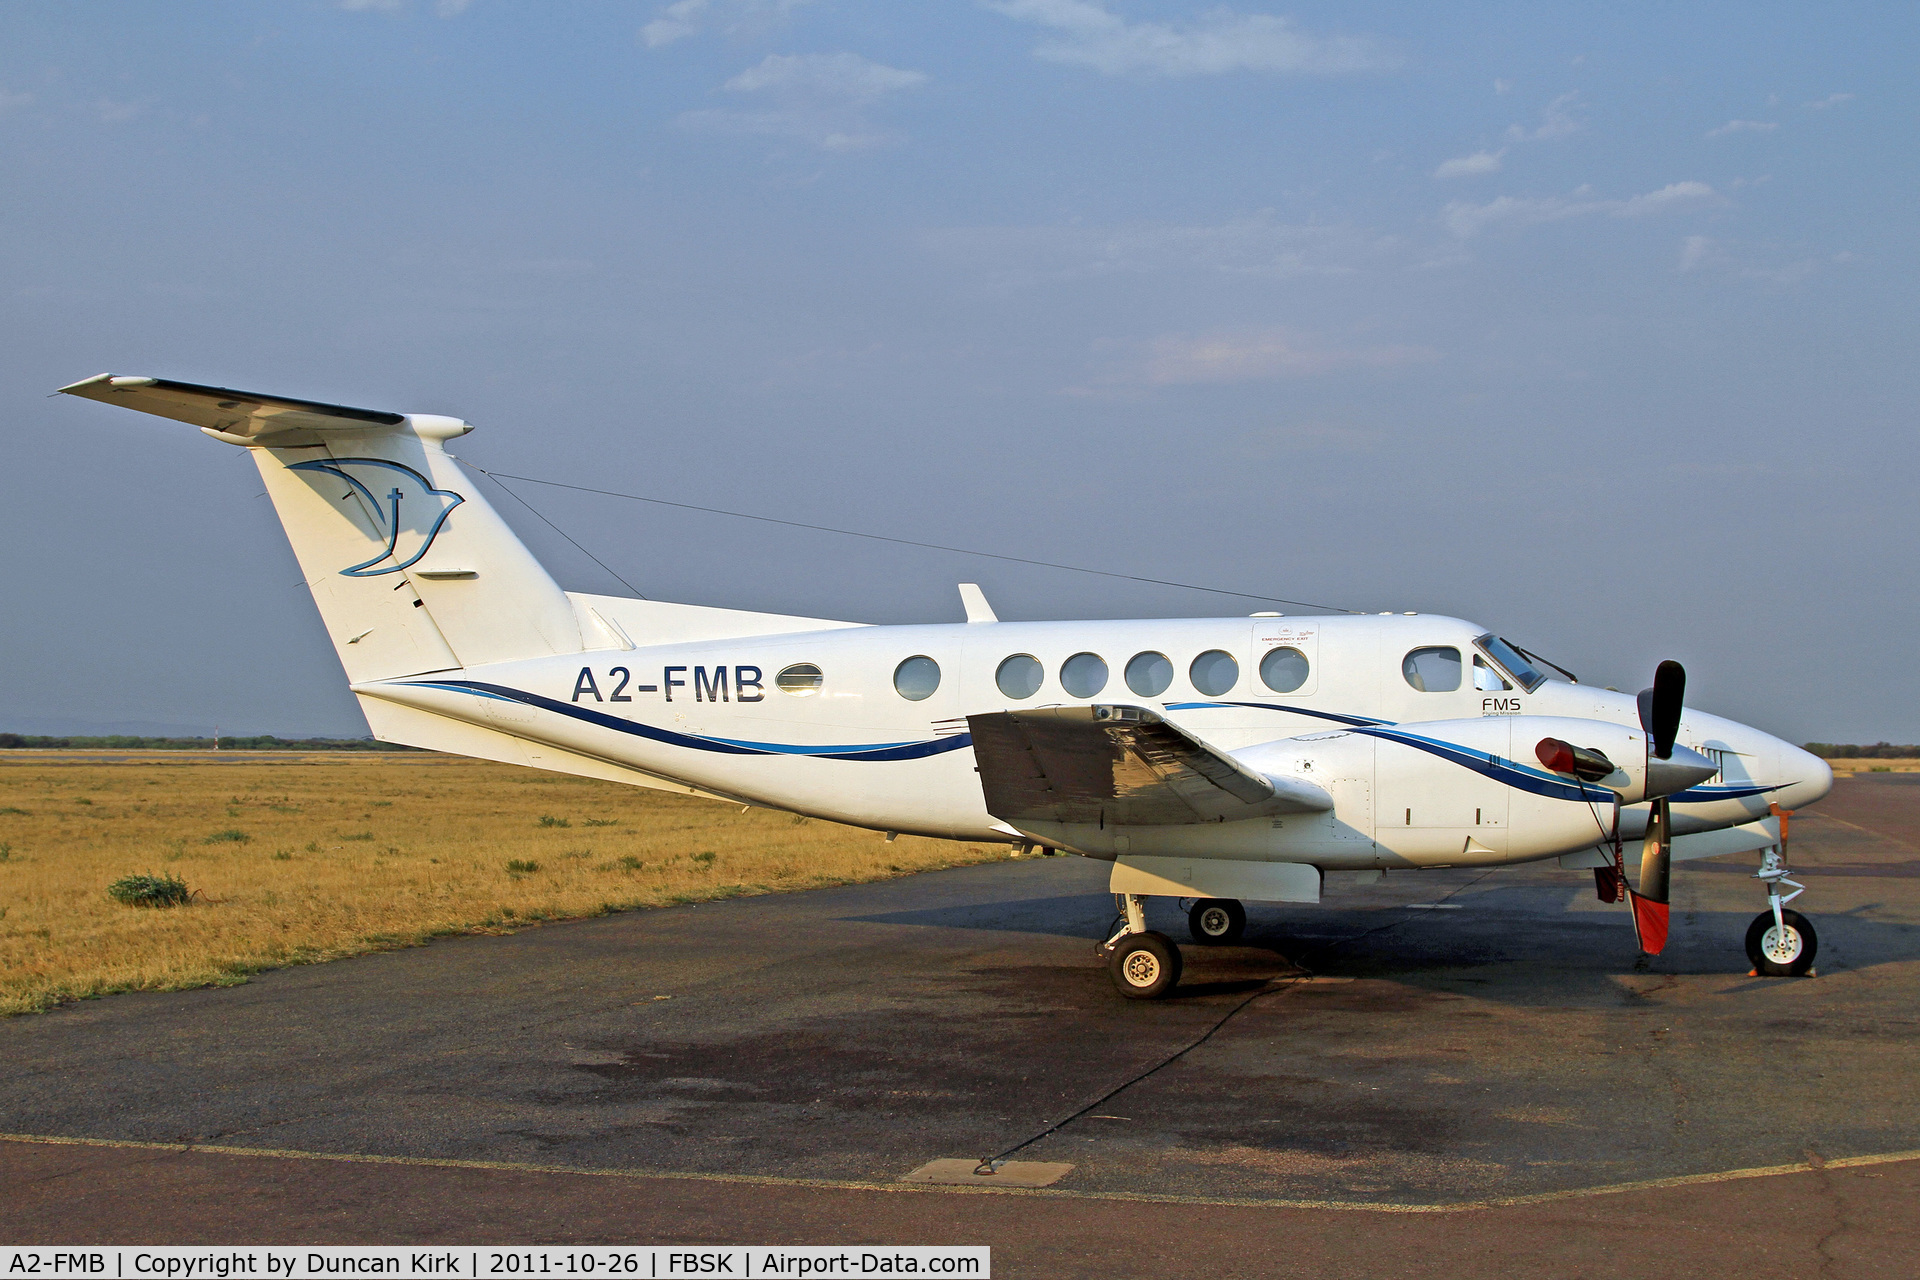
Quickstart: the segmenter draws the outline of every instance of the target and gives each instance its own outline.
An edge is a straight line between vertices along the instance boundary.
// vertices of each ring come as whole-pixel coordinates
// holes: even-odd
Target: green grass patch
[[[108,895],[115,901],[129,906],[153,908],[161,908],[185,905],[192,896],[184,882],[176,877],[168,876],[135,875],[121,878],[108,886]]]

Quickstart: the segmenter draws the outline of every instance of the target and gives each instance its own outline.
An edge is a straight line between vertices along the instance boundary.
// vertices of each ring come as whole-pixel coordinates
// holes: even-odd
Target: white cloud
[[[1064,64],[1087,66],[1110,75],[1133,74],[1170,77],[1250,71],[1337,74],[1390,68],[1400,61],[1365,38],[1313,36],[1298,30],[1288,19],[1264,14],[1240,14],[1224,8],[1210,10],[1191,23],[1128,22],[1097,0],[983,0],[996,13],[1059,33],[1035,48],[1035,57]]]
[[[1637,217],[1664,212],[1671,209],[1694,206],[1717,198],[1713,188],[1707,184],[1696,181],[1681,181],[1643,195],[1633,197],[1607,210],[1615,216],[1626,217]]]
[[[29,105],[35,101],[35,96],[31,93],[14,93],[0,87],[0,114]]]
[[[1683,243],[1678,268],[1682,273],[1695,271],[1719,259],[1721,255],[1716,243],[1711,237],[1700,235],[1687,236]]]
[[[1706,132],[1705,137],[1711,139],[1742,132],[1771,132],[1778,129],[1778,123],[1739,119],[1733,119],[1723,125]]]
[[[1568,111],[1578,100],[1578,92],[1569,92],[1553,100],[1542,111],[1542,123],[1531,131],[1518,124],[1511,125],[1506,132],[1507,139],[1516,142],[1551,140],[1575,133],[1584,126]]]
[[[923,73],[889,67],[849,52],[826,55],[770,55],[759,64],[726,81],[724,89],[737,92],[772,92],[784,95],[827,99],[864,104],[890,93],[922,84],[927,78]]]
[[[897,143],[902,136],[879,128],[868,121],[863,110],[886,96],[925,83],[924,73],[885,66],[849,52],[832,54],[772,55],[726,82],[722,87],[732,93],[762,95],[770,104],[766,109],[745,111],[713,110],[686,113],[678,121],[685,127],[731,133],[782,138],[829,151],[855,151]]]
[[[1190,225],[1151,224],[949,228],[926,233],[922,242],[936,252],[962,259],[987,283],[1001,287],[1020,287],[1040,282],[1155,273],[1201,273],[1269,280],[1350,274],[1387,257],[1398,248],[1397,240],[1351,227],[1278,223],[1270,210],[1218,224]]]
[[[790,13],[811,0],[676,0],[657,11],[655,18],[640,29],[640,37],[648,48],[658,48],[712,29],[728,35],[763,30],[786,18]]]
[[[1439,165],[1432,176],[1437,179],[1446,179],[1478,175],[1496,172],[1502,168],[1502,161],[1506,148],[1496,152],[1477,152],[1467,156],[1450,159]]]
[[[1821,110],[1831,109],[1854,99],[1856,95],[1849,93],[1835,93],[1822,100],[1811,101],[1804,104],[1806,109]]]
[[[1494,90],[1497,95],[1504,95],[1509,93],[1514,86],[1514,82],[1509,79],[1496,79],[1494,82]]]
[[[1712,203],[1721,199],[1711,186],[1697,181],[1682,181],[1629,199],[1603,199],[1554,197],[1534,198],[1503,196],[1481,205],[1462,202],[1450,202],[1442,211],[1442,221],[1455,236],[1465,239],[1493,226],[1521,227],[1597,214],[1626,218],[1637,218]]]
[[[1400,345],[1340,349],[1317,345],[1286,328],[1212,333],[1200,336],[1168,335],[1149,342],[1135,377],[1152,386],[1206,384],[1307,376],[1354,368],[1388,368],[1433,362],[1438,356],[1428,347]]]
[[[1709,272],[1723,278],[1779,286],[1791,285],[1805,279],[1817,269],[1819,264],[1810,258],[1788,261],[1756,262],[1751,259],[1769,256],[1767,248],[1760,246],[1742,246],[1733,251],[1710,237],[1695,235],[1683,240],[1678,270],[1683,273]],[[1831,260],[1844,263],[1851,255],[1841,254]]]

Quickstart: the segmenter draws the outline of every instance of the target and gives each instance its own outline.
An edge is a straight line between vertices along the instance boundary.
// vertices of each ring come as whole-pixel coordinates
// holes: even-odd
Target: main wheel
[[[1755,917],[1746,934],[1746,950],[1757,974],[1769,976],[1803,976],[1812,969],[1817,949],[1817,936],[1809,921],[1797,911],[1783,909],[1780,914],[1780,924],[1776,926],[1774,913],[1770,909]]]
[[[1246,912],[1239,901],[1227,899],[1202,899],[1189,910],[1189,932],[1196,943],[1222,945],[1238,942],[1244,932],[1246,921]]]
[[[1110,977],[1121,994],[1132,999],[1154,999],[1170,993],[1178,983],[1182,967],[1182,959],[1178,948],[1166,935],[1152,931],[1128,934],[1116,943],[1109,954],[1108,965]]]

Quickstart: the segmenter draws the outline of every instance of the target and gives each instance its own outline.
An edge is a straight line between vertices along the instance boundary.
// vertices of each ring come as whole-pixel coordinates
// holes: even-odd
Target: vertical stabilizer
[[[387,413],[155,379],[100,375],[63,391],[193,423],[218,440],[249,447],[350,681],[357,682],[580,651],[583,640],[572,604],[442,445],[471,429],[457,418]]]

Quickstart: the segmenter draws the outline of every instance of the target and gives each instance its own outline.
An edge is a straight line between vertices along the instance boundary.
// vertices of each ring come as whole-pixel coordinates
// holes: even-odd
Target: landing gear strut
[[[1164,934],[1146,929],[1144,914],[1144,896],[1128,893],[1124,898],[1124,922],[1122,928],[1104,944],[1110,978],[1122,995],[1134,999],[1153,999],[1168,995],[1177,985],[1183,967],[1179,948]]]
[[[1767,885],[1769,908],[1751,921],[1744,944],[1757,976],[1803,976],[1812,970],[1817,950],[1817,936],[1810,922],[1799,912],[1787,909],[1785,905],[1805,891],[1803,886],[1791,879],[1785,860],[1787,814],[1779,810],[1783,835],[1781,844],[1768,850],[1756,877]],[[1794,892],[1781,895],[1781,884],[1793,886]]]

